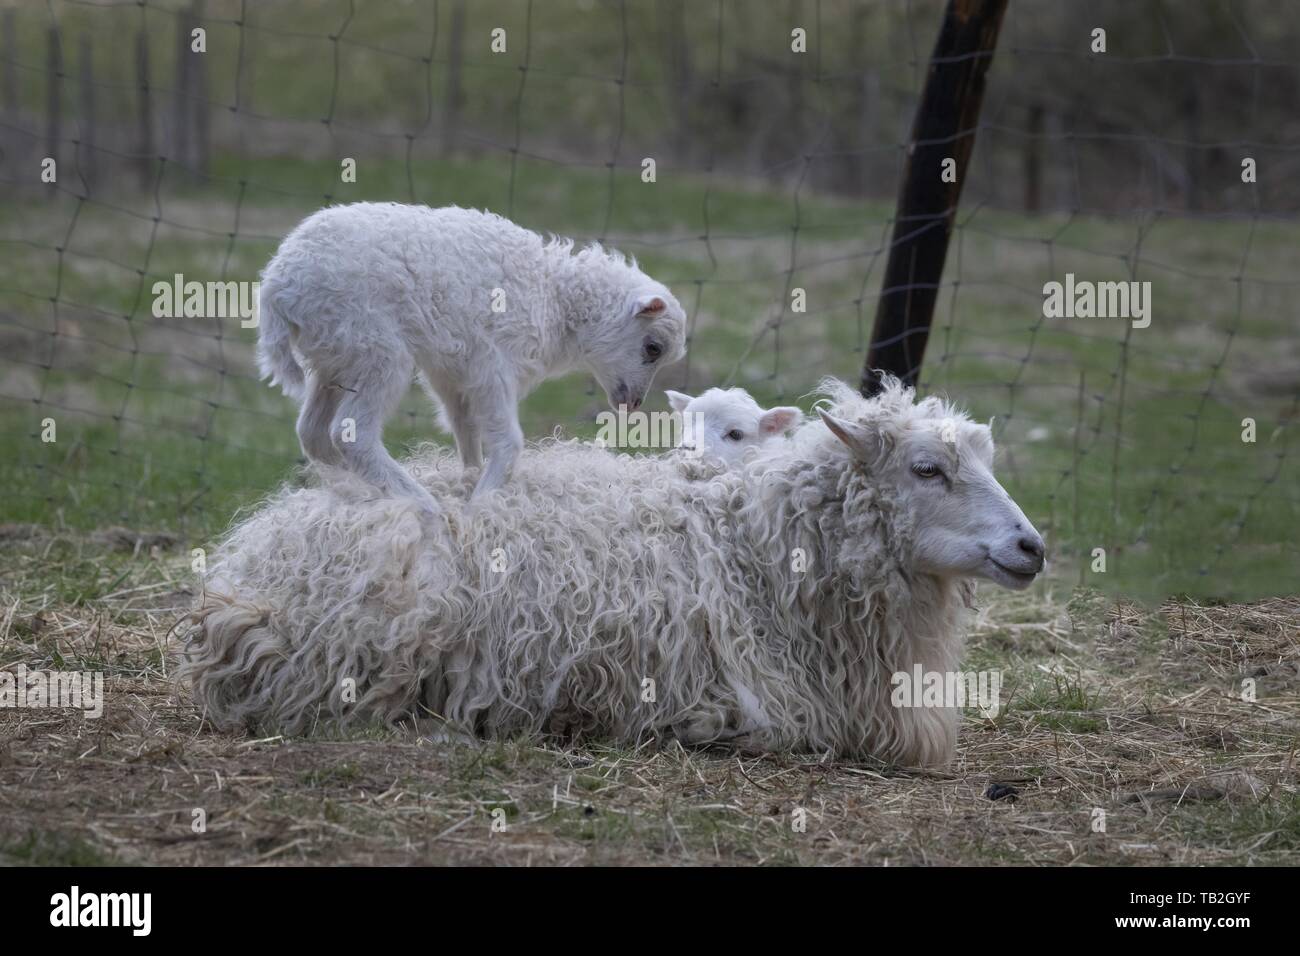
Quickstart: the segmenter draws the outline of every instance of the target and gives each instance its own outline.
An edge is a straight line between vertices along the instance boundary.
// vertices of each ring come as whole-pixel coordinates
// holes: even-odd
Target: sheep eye
[[[647,362],[652,362],[656,361],[661,357],[663,349],[659,343],[652,341],[647,341],[644,346],[644,352]]]
[[[738,442],[742,440],[744,436],[740,430],[736,429],[732,429],[726,433],[724,437],[729,440]]]
[[[927,462],[921,462],[913,465],[911,470],[918,476],[924,478],[929,478],[942,477],[942,472],[937,465]]]

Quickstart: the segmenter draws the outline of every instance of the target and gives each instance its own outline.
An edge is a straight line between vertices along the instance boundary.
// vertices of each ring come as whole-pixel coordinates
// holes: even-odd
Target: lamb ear
[[[770,408],[759,418],[760,430],[765,435],[781,434],[798,424],[802,418],[802,411],[796,407],[783,407]]]
[[[834,435],[842,441],[859,460],[868,461],[873,459],[879,446],[879,440],[860,425],[834,417],[823,410],[817,409],[820,417]]]
[[[663,314],[667,307],[663,298],[657,294],[649,294],[637,297],[633,306],[633,315],[644,318],[655,318]]]
[[[665,390],[665,394],[669,401],[671,408],[678,413],[683,413],[693,397],[683,393],[671,390]]]

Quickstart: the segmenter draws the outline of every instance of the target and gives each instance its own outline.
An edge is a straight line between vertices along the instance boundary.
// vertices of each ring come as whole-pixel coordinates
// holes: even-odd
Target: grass
[[[123,191],[109,203],[77,203],[66,191],[50,203],[16,202],[0,210],[0,239],[8,258],[0,289],[1,435],[9,452],[0,463],[7,494],[0,520],[88,530],[116,525],[179,533],[190,547],[207,546],[237,512],[292,476],[299,460],[289,403],[254,379],[252,332],[232,321],[152,318],[151,286],[178,273],[201,279],[253,279],[291,225],[326,199],[391,198],[488,206],[541,230],[611,239],[676,288],[693,318],[690,359],[662,375],[659,385],[694,390],[716,384],[743,384],[762,400],[809,403],[807,392],[824,373],[856,378],[875,303],[890,210],[885,206],[668,171],[652,186],[635,174],[484,155],[472,160],[370,161],[356,185],[341,185],[332,162],[219,157],[211,184],[168,179],[156,199]],[[1300,237],[1288,223],[1016,215],[978,207],[964,214],[954,240],[922,379],[923,390],[946,392],[995,424],[1004,483],[1047,537],[1060,579],[1153,599],[1173,592],[1223,600],[1287,593],[1294,587],[1297,461],[1294,432],[1300,359],[1289,316],[1288,252]],[[1126,259],[1138,241],[1137,278],[1154,283],[1152,327],[1130,331],[1122,320],[1043,320],[1040,285],[1069,271],[1097,280],[1128,278]],[[591,437],[603,400],[587,375],[546,382],[522,406],[525,431],[535,437],[556,428]],[[427,402],[414,389],[385,436],[395,452],[436,432]],[[807,312],[794,314],[783,304],[794,287],[807,290]],[[40,441],[44,420],[55,420],[57,442]],[[1241,441],[1245,417],[1256,422],[1256,442]],[[1105,552],[1105,572],[1093,571],[1098,548]]]
[[[62,831],[31,829],[25,835],[0,848],[0,858],[12,865],[94,867],[122,865],[113,855],[90,843],[78,835]]]
[[[9,540],[0,554],[0,665],[105,671],[105,716],[93,721],[71,712],[0,709],[0,862],[19,864],[329,864],[346,863],[519,864],[756,864],[1279,865],[1294,862],[1300,839],[1300,781],[1297,777],[1300,602],[1293,597],[1237,606],[1170,600],[1158,609],[1044,583],[1023,594],[981,589],[964,668],[991,665],[1002,671],[1002,708],[993,718],[967,710],[955,761],[937,772],[795,754],[760,755],[724,748],[687,749],[673,743],[628,748],[544,738],[445,743],[403,727],[329,728],[295,739],[214,733],[170,682],[177,619],[192,602],[187,555],[173,545],[43,531]],[[1258,682],[1256,702],[1242,700],[1243,679]],[[79,599],[68,600],[69,582],[79,580]],[[202,810],[205,828],[196,833],[194,810]]]

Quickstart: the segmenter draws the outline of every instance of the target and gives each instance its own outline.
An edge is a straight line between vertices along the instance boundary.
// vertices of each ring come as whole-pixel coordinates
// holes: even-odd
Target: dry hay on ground
[[[1216,608],[1174,601],[1157,610],[1041,586],[1021,596],[983,590],[966,666],[1004,669],[1002,711],[992,720],[968,711],[954,764],[942,772],[917,773],[789,755],[769,756],[668,746],[623,750],[549,742],[437,743],[404,729],[372,728],[340,738],[324,731],[308,739],[260,739],[212,733],[169,682],[174,623],[191,601],[185,563],[138,547],[107,551],[120,534],[68,543],[36,538],[18,542],[0,570],[0,667],[102,668],[107,675],[105,713],[99,721],[58,710],[0,710],[0,861],[41,863],[116,862],[157,864],[416,863],[1192,864],[1293,862],[1300,857],[1300,808],[1296,770],[1300,597]],[[1241,700],[1242,678],[1256,681],[1257,703]],[[204,811],[206,832],[194,833],[195,809]],[[492,831],[494,810],[506,829]]]

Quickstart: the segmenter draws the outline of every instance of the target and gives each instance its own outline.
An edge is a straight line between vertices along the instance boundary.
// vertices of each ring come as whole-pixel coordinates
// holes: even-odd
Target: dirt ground
[[[625,749],[534,740],[458,744],[433,742],[406,728],[374,727],[301,739],[258,739],[212,732],[170,680],[180,619],[191,600],[187,560],[164,535],[151,540],[120,531],[74,536],[10,526],[0,534],[0,666],[105,672],[104,714],[97,719],[58,709],[0,709],[0,862],[15,864],[1185,864],[1283,864],[1300,862],[1300,808],[1295,757],[1300,738],[1300,597],[1219,607],[1177,601],[1149,609],[1048,581],[1021,595],[982,589],[965,667],[1003,671],[1002,707],[993,719],[968,710],[955,763],[941,771],[920,772],[802,755],[762,755],[670,745]]]

